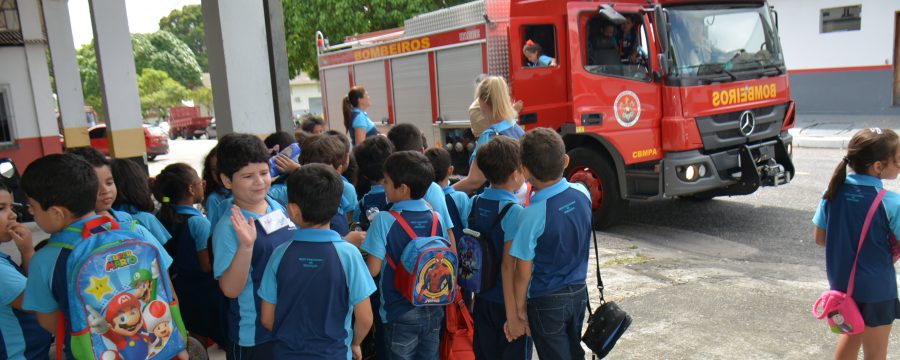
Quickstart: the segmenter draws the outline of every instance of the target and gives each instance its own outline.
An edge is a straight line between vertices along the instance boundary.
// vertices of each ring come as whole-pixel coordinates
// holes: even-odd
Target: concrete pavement
[[[795,128],[788,130],[794,138],[793,143],[795,147],[845,149],[850,139],[859,129],[875,127],[890,129],[900,132],[900,116],[894,115],[852,115],[830,114],[797,114]]]

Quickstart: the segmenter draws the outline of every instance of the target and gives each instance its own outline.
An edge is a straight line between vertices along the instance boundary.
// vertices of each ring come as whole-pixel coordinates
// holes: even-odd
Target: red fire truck
[[[407,20],[402,28],[355,36],[338,45],[330,45],[321,33],[317,34],[321,86],[330,127],[343,130],[341,102],[351,86],[364,85],[372,98],[369,116],[384,126],[409,122],[424,130],[431,143],[442,143],[464,164],[472,137],[467,109],[473,100],[476,76],[483,73],[507,77],[514,99],[525,102],[517,122],[526,130],[541,127],[556,129],[564,138],[570,160],[566,177],[586,183],[592,192],[595,226],[605,229],[623,218],[629,201],[676,197],[699,199],[754,193],[760,186],[778,186],[792,181],[792,139],[787,130],[794,126],[794,109],[777,29],[777,14],[766,2],[755,0],[627,0],[609,2],[546,0],[481,0],[425,14]],[[532,66],[523,54],[523,46],[528,40],[541,46],[543,55],[555,59],[552,66]]]

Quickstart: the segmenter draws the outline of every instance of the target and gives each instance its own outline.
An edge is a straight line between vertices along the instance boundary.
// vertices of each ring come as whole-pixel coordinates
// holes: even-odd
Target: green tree
[[[76,51],[82,85],[85,104],[91,106],[97,112],[99,119],[106,119],[106,115],[103,106],[102,98],[100,90],[99,79],[95,50],[93,42],[84,45]]]
[[[293,77],[304,71],[313,78],[318,78],[318,69],[315,38],[315,31],[321,31],[335,44],[342,42],[345,36],[402,26],[404,20],[416,15],[467,2],[472,0],[282,0],[284,12],[286,38],[290,76]]]
[[[163,71],[145,67],[138,79],[138,87],[141,98],[141,105],[142,111],[146,117],[151,117],[156,116],[163,117],[167,115],[167,110],[169,107],[181,104],[181,101],[190,97],[190,92],[183,85],[169,77],[167,73]]]
[[[201,70],[189,47],[171,33],[162,30],[154,33],[144,34],[132,34],[132,44],[136,71],[140,74],[146,67],[164,71],[173,79],[188,88],[192,88],[201,84]]]
[[[177,37],[186,44],[191,49],[196,60],[203,72],[208,71],[208,62],[207,49],[205,43],[205,39],[204,26],[201,5],[187,5],[180,9],[175,9],[169,15],[162,18],[159,22],[160,30],[168,31]]]
[[[213,96],[212,91],[209,87],[201,86],[195,88],[191,91],[190,98],[194,101],[195,105],[201,105],[209,109],[213,109]]]

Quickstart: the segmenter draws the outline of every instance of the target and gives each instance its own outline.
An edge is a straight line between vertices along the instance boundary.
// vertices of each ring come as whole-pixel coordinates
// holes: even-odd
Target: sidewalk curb
[[[851,137],[849,136],[810,136],[794,135],[793,142],[794,146],[800,148],[814,148],[837,149],[846,149]]]

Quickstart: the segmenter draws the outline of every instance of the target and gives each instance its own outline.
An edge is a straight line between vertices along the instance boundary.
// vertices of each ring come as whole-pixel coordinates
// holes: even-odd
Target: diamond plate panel
[[[428,13],[419,15],[405,21],[404,26],[405,37],[414,37],[436,32],[440,32],[462,27],[476,23],[480,23],[484,21],[485,7],[485,0],[480,1],[475,1]]]

